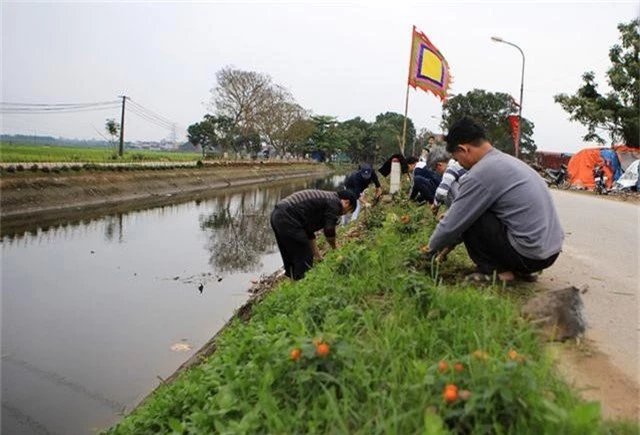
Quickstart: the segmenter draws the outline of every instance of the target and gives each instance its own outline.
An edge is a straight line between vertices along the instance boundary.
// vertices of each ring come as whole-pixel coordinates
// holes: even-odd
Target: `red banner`
[[[518,142],[518,137],[520,128],[519,117],[520,116],[514,115],[510,115],[508,118],[512,131],[512,137],[514,141],[514,150],[515,148],[517,154]]]

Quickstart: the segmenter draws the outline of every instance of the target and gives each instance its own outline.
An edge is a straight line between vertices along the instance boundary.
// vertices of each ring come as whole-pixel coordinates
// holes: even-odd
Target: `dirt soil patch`
[[[632,379],[613,364],[607,355],[597,350],[594,344],[587,340],[575,345],[571,344],[561,345],[557,344],[551,346],[559,369],[565,378],[572,384],[585,400],[600,401],[602,408],[603,416],[608,419],[617,420],[621,419],[639,422],[640,414],[640,391],[636,380]]]
[[[272,182],[307,176],[318,176],[330,173],[331,169],[324,165],[312,163],[283,163],[237,162],[194,168],[127,170],[116,171],[110,170],[57,173],[39,173],[23,172],[3,175],[0,179],[0,216],[3,234],[36,224],[54,224],[61,219],[77,214],[89,217],[111,212],[162,205],[174,202],[176,198],[187,199],[215,190]]]

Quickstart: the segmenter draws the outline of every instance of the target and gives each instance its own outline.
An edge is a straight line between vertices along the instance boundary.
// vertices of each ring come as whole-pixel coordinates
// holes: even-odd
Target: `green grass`
[[[111,148],[90,148],[55,146],[19,144],[0,142],[0,162],[4,163],[23,162],[112,162],[117,161],[121,162],[142,161],[195,161],[202,157],[197,153],[186,153],[140,150],[125,150],[123,157],[118,157]]]
[[[519,316],[519,301],[506,290],[494,287],[482,291],[456,283],[460,275],[471,266],[463,249],[455,250],[441,271],[422,259],[418,248],[426,242],[436,223],[426,208],[417,208],[402,200],[394,205],[365,211],[362,217],[366,231],[362,237],[330,253],[300,283],[284,282],[253,309],[253,316],[246,324],[238,320],[221,335],[216,352],[201,365],[183,374],[172,384],[161,387],[146,404],[109,431],[114,434],[304,433],[407,434],[475,433],[480,434],[551,434],[632,433],[638,426],[608,425],[601,421],[599,404],[580,401],[558,374],[532,327]],[[447,403],[442,399],[446,383],[470,392],[469,399]],[[332,352],[326,357],[317,357],[314,345],[319,340],[328,343]],[[289,357],[294,348],[302,349],[302,357],[296,362]],[[449,370],[439,371],[439,362],[448,361]],[[463,364],[462,373],[451,369],[454,362]],[[405,224],[398,218],[405,213],[411,220]],[[515,360],[508,356],[511,350],[518,352]]]

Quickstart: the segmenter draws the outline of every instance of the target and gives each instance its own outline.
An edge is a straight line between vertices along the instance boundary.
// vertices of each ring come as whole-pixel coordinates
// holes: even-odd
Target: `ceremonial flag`
[[[444,102],[447,98],[447,93],[451,80],[448,63],[439,51],[422,32],[418,31],[414,25],[413,30],[408,85],[430,92],[437,96]]]
[[[512,137],[514,141],[514,149],[518,150],[518,139],[520,127],[520,120],[519,116],[515,115],[509,115],[508,118],[512,131]]]

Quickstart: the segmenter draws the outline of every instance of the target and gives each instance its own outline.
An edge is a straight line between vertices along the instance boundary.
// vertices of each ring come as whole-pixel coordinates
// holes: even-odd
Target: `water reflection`
[[[207,248],[211,252],[210,263],[218,273],[225,273],[238,271],[245,272],[254,271],[261,267],[260,258],[266,252],[272,252],[275,242],[269,227],[268,213],[278,199],[277,193],[267,190],[257,191],[227,197],[217,198],[214,212],[200,217],[200,228],[207,233],[209,238]]]
[[[124,244],[127,238],[127,227],[140,220],[177,216],[194,207],[212,210],[201,214],[199,218],[200,229],[207,235],[206,249],[210,252],[209,263],[215,273],[254,272],[262,266],[260,259],[263,254],[275,252],[275,243],[269,222],[270,212],[280,199],[298,190],[307,189],[335,190],[342,182],[345,176],[337,175],[331,177],[254,189],[250,191],[238,191],[219,194],[213,198],[199,199],[181,204],[166,205],[147,210],[107,215],[97,219],[83,219],[56,225],[31,228],[21,233],[3,236],[2,243],[7,247],[42,245],[61,240],[69,241],[85,238],[88,234],[103,233],[105,243]]]

